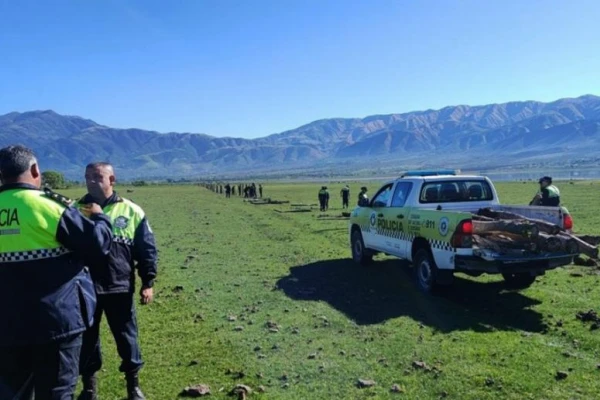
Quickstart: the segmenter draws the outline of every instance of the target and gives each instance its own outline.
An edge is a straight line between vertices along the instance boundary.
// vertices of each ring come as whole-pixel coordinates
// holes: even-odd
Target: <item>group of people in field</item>
[[[328,211],[329,207],[330,194],[327,186],[322,186],[318,193],[318,199],[321,212]],[[342,209],[349,209],[350,188],[347,183],[340,191],[340,196],[342,200]],[[368,202],[367,187],[362,186],[360,192],[359,191],[357,206],[364,206]]]
[[[204,183],[200,185],[207,189],[219,194],[224,194],[228,198],[236,195],[240,197],[252,199],[263,198],[263,187],[261,183],[257,185],[254,183],[249,184],[211,183]]]

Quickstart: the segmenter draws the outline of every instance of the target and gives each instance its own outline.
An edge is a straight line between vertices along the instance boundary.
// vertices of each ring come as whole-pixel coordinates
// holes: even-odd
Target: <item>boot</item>
[[[127,400],[146,400],[144,395],[139,386],[139,382],[138,373],[133,373],[135,374],[130,374],[126,375],[127,385],[127,393],[128,395]]]
[[[83,389],[79,396],[78,395],[77,400],[98,400],[97,387],[97,378],[95,374],[91,375],[87,375],[82,377]]]

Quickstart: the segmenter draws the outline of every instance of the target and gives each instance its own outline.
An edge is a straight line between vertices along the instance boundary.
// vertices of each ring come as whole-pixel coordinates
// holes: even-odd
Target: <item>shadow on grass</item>
[[[347,232],[348,230],[348,229],[345,225],[344,227],[332,228],[328,228],[317,230],[315,230],[311,233],[316,234],[320,234],[328,232],[338,232],[343,231]]]
[[[459,330],[472,330],[482,332],[497,330],[522,330],[532,332],[541,332],[547,328],[542,321],[542,315],[528,308],[541,302],[517,292],[506,290],[502,282],[483,283],[456,277],[453,285],[438,296],[426,295],[417,290],[412,277],[412,269],[405,263],[395,260],[390,260],[375,262],[369,267],[359,267],[351,259],[335,259],[292,267],[289,275],[280,279],[276,286],[292,299],[312,301],[325,301],[360,325],[376,324],[401,316],[406,316],[442,332],[449,332]]]

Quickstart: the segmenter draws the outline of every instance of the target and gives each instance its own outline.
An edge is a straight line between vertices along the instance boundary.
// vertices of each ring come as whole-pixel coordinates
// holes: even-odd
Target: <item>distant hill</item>
[[[114,129],[80,117],[60,115],[52,111],[15,112],[0,116],[0,146],[21,143],[33,147],[46,169],[58,169],[70,176],[81,176],[84,164],[96,160],[107,160],[116,165],[122,176],[168,177],[197,176],[207,173],[262,171],[299,168],[308,169],[327,164],[372,165],[380,160],[419,163],[435,166],[459,166],[463,164],[481,167],[545,159],[569,159],[596,156],[600,147],[600,96],[587,95],[577,98],[562,99],[549,103],[531,101],[479,106],[450,106],[442,109],[348,119],[338,118],[319,120],[292,130],[256,139],[219,138],[203,134],[179,133],[161,133],[136,129]]]

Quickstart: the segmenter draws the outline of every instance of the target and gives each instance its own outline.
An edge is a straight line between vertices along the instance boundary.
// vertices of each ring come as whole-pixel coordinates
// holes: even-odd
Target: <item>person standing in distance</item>
[[[342,208],[345,209],[349,208],[349,204],[350,190],[349,185],[344,185],[346,186],[342,188],[340,192],[340,194],[342,198]]]
[[[359,207],[363,207],[368,206],[369,202],[369,199],[367,193],[367,187],[362,186],[358,196],[358,202],[357,204]]]
[[[322,186],[319,192],[318,193],[318,198],[320,206],[320,211],[322,212],[327,211],[329,198],[329,193],[326,186]]]
[[[86,258],[101,258],[109,253],[112,243],[111,223],[98,204],[91,203],[82,210],[89,218],[84,216],[65,198],[50,191],[41,191],[42,176],[34,153],[24,146],[11,146],[0,149],[0,284],[0,399],[29,399],[33,390],[36,400],[72,400],[77,380],[83,332],[92,325],[96,301],[93,284],[89,273],[82,260]]]
[[[134,304],[135,278],[135,269],[143,282],[140,293],[142,305],[149,304],[153,299],[153,286],[157,271],[157,253],[154,236],[143,210],[131,201],[121,197],[114,191],[116,179],[113,167],[108,163],[90,163],[86,168],[85,177],[88,193],[79,201],[80,205],[96,202],[101,206],[104,212],[112,220],[114,241],[110,254],[90,266],[91,274],[94,282],[98,300],[98,305],[94,319],[94,325],[84,336],[80,368],[83,382],[83,390],[78,399],[84,400],[97,399],[97,380],[96,373],[101,369],[102,363],[99,330],[102,314],[106,315],[107,321],[117,345],[117,350],[122,361],[120,369],[126,376],[128,400],[145,400],[140,387],[138,374],[143,365],[138,339],[138,329]]]

